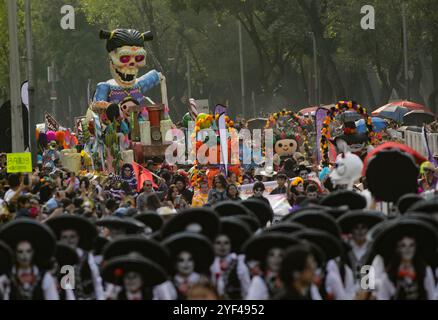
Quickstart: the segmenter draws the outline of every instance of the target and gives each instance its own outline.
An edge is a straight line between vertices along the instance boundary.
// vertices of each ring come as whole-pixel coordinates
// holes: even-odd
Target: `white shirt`
[[[237,259],[237,274],[240,282],[241,290],[241,296],[246,298],[251,282],[250,272],[245,262],[245,255],[237,255],[234,253],[230,253],[225,259],[229,266],[232,261]],[[221,257],[216,257],[210,269],[212,276],[212,282],[215,286],[220,296],[223,296],[225,293],[225,285],[223,277],[223,273],[221,269]]]
[[[325,284],[327,293],[333,296],[334,300],[353,300],[355,293],[354,276],[352,270],[347,266],[345,266],[345,286],[337,263],[333,260],[330,260],[327,264],[326,270],[327,270],[326,282]]]
[[[9,204],[10,200],[15,196],[16,193],[17,192],[11,189],[9,189],[5,194],[3,199],[4,199],[5,202]]]
[[[95,291],[96,300],[105,300],[105,297],[102,283],[102,279],[100,275],[99,269],[95,261],[94,257],[90,252],[88,255],[88,264],[90,268],[93,283]],[[76,251],[80,259],[81,258],[85,253],[82,249],[78,248],[77,247]]]

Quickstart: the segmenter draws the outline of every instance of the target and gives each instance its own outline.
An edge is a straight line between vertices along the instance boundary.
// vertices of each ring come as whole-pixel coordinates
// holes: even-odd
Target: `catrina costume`
[[[315,281],[315,285],[319,288],[319,292],[323,300],[351,300],[355,293],[354,280],[354,276],[352,271],[340,257],[344,255],[342,244],[338,235],[337,237],[330,233],[322,229],[307,229],[295,233],[294,236],[312,243],[321,249],[325,253],[327,260],[325,264],[318,270],[318,277]]]
[[[13,252],[7,244],[0,240],[0,300],[9,300],[9,280],[8,275],[13,265]]]
[[[63,241],[62,233],[65,231],[74,231],[80,239],[77,247],[73,247],[78,255],[78,263],[74,265],[75,269],[76,282],[75,295],[78,300],[104,300],[102,281],[97,264],[92,253],[90,253],[98,234],[95,225],[85,218],[78,216],[65,214],[48,220],[46,223],[53,231],[59,241]]]
[[[55,252],[56,246],[56,242],[54,234],[48,227],[33,220],[21,219],[9,223],[2,228],[0,232],[0,240],[4,241],[15,253],[15,264],[12,268],[9,278],[10,281],[8,291],[10,300],[59,300],[59,295],[57,289],[56,280],[46,268]]]
[[[171,282],[167,278],[170,262],[170,255],[168,251],[164,246],[152,239],[146,239],[141,236],[132,235],[121,238],[106,245],[103,250],[103,266],[112,259],[132,254],[136,254],[156,264],[166,275],[166,280],[150,288],[145,288],[144,293],[149,293],[142,298],[144,299],[149,298],[152,300],[174,300],[177,298],[177,294]],[[123,291],[123,287],[108,283],[106,291],[106,295],[108,300],[118,299]]]
[[[436,253],[438,240],[437,235],[437,231],[429,224],[418,219],[414,219],[408,216],[395,219],[386,223],[375,232],[370,260],[374,258],[373,265],[376,271],[376,291],[375,295],[378,300],[434,300],[436,292],[435,281],[432,269],[429,262],[430,257],[434,257]],[[379,262],[383,265],[379,267]]]
[[[110,300],[153,300],[153,292],[152,288],[167,281],[167,276],[164,270],[159,265],[137,253],[131,253],[127,255],[114,257],[106,262],[102,269],[102,277],[105,282],[121,288],[114,298],[112,295],[107,298]],[[126,279],[132,279],[133,276],[139,281],[138,286],[139,286],[138,290],[133,291],[125,285]]]
[[[243,250],[248,264],[253,266],[251,272],[253,275],[246,299],[247,300],[269,300],[278,294],[282,289],[282,285],[280,280],[278,271],[272,270],[267,261],[268,254],[274,249],[285,250],[289,247],[299,243],[299,240],[291,236],[276,232],[270,232],[257,235],[253,237],[244,244]]]
[[[171,269],[172,281],[177,293],[177,300],[186,300],[188,293],[192,287],[208,279],[209,268],[214,260],[214,251],[210,240],[203,235],[190,232],[175,233],[161,243],[170,251],[171,257]]]
[[[232,300],[241,300],[246,297],[251,280],[249,270],[245,263],[245,257],[241,253],[241,246],[250,238],[252,233],[247,224],[235,217],[221,218],[220,231],[215,243],[216,257],[210,269],[212,277],[212,282],[215,286],[220,296]],[[226,252],[221,252],[225,249],[216,249],[217,246],[222,246],[216,242],[226,240],[230,241],[230,249]]]
[[[371,241],[366,236],[369,230],[373,228],[376,225],[386,220],[386,218],[383,213],[375,211],[359,210],[355,210],[347,213],[338,218],[337,222],[341,229],[343,234],[347,236],[346,242],[349,250],[346,252],[348,264],[353,271],[355,276],[355,282],[359,283],[362,276],[361,271],[366,264],[371,246]]]
[[[58,242],[56,248],[56,253],[54,259],[54,267],[52,273],[57,280],[57,287],[60,300],[69,300],[67,301],[77,300],[73,288],[62,288],[61,285],[62,280],[65,274],[61,273],[62,266],[76,266],[79,262],[79,257],[75,249],[71,247],[60,242]],[[75,289],[76,287],[76,274],[75,276]]]

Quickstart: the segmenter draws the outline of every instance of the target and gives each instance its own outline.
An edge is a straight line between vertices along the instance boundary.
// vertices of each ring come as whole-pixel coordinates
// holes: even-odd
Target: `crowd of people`
[[[202,178],[194,189],[186,172],[178,167],[150,161],[147,166],[156,178],[144,182],[139,193],[132,165],[124,164],[119,175],[102,176],[89,173],[82,177],[59,166],[37,167],[32,174],[5,174],[1,184],[0,275],[0,299],[49,300],[128,300],[243,299],[254,300],[283,299],[334,300],[405,299],[438,299],[437,220],[438,198],[423,199],[423,193],[437,188],[438,171],[430,161],[421,166],[417,194],[407,194],[400,198],[391,212],[382,213],[360,193],[364,190],[364,180],[353,190],[336,190],[327,171],[300,161],[303,156],[299,154],[283,162],[276,172],[251,168],[240,175],[217,173],[211,184]],[[272,210],[264,185],[271,180],[277,183],[270,195],[285,195],[291,207],[289,215],[279,216]],[[242,183],[252,184],[252,196],[243,200],[238,193]],[[63,266],[74,266],[74,286],[64,280]],[[364,283],[364,268],[373,268],[374,278]]]

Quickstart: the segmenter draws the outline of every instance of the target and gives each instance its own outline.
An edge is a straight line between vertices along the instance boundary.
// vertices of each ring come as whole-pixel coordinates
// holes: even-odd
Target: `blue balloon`
[[[386,121],[384,119],[376,117],[372,117],[373,131],[375,132],[379,132],[384,130],[385,128],[386,130],[387,125]],[[367,131],[367,127],[364,119],[359,119],[361,120],[356,121],[357,132],[360,133],[366,133]]]

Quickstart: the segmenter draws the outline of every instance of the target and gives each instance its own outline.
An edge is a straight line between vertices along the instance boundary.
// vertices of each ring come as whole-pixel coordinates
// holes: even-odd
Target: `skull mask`
[[[133,46],[123,46],[109,53],[110,59],[110,67],[111,73],[117,84],[123,87],[127,88],[131,87],[135,85],[138,73],[140,68],[145,67],[146,63],[146,52],[144,48]]]
[[[335,167],[333,171],[330,175],[332,181],[334,186],[342,186],[349,190],[352,190],[354,184],[361,176],[363,168],[363,163],[361,159],[357,155],[347,152],[348,153],[343,153],[338,156],[336,162]]]
[[[151,41],[153,37],[151,32],[140,33],[139,31],[131,29],[117,29],[111,32],[103,30],[100,33],[100,38],[108,40],[106,48],[110,58],[110,69],[113,77],[117,84],[123,88],[130,88],[136,84],[137,77],[139,69],[145,66],[146,52],[144,48],[144,41]]]

